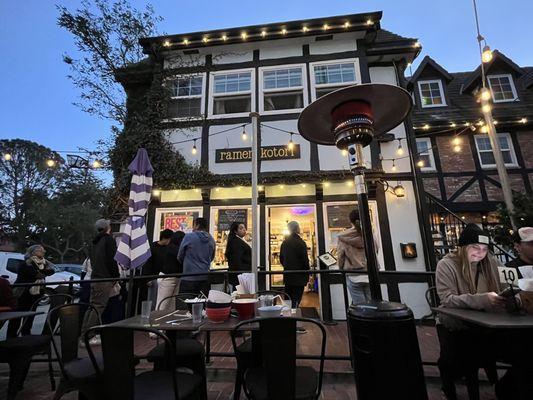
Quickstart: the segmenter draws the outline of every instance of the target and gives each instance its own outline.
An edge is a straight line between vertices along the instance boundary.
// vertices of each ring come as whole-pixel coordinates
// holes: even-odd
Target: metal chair
[[[101,324],[100,315],[95,307],[89,304],[83,303],[73,303],[59,306],[51,310],[48,315],[47,322],[48,328],[54,337],[59,332],[60,343],[59,347],[55,340],[52,340],[52,346],[56,355],[61,372],[61,380],[54,396],[54,400],[60,399],[63,395],[77,389],[84,396],[89,399],[96,399],[100,398],[97,376],[91,360],[87,357],[79,357],[78,351],[81,328],[82,311],[86,309],[90,312],[95,312]],[[52,325],[53,321],[57,321],[55,325]],[[100,365],[102,365],[101,359],[99,359]]]
[[[108,326],[97,326],[88,330],[84,338],[90,358],[102,385],[103,393],[103,398],[117,400],[168,399],[182,400],[199,398],[201,392],[202,378],[195,374],[190,374],[176,371],[175,355],[176,351],[172,342],[165,334],[155,329],[142,327],[135,328]],[[135,332],[153,333],[164,341],[165,358],[170,368],[167,370],[151,371],[136,375],[135,371],[134,336]],[[89,341],[90,334],[100,334],[102,341],[103,371],[95,356]]]
[[[259,325],[259,335],[255,335],[253,346],[256,360],[255,364],[241,366],[244,371],[243,387],[247,397],[256,400],[274,399],[278,400],[301,399],[318,399],[321,393],[326,341],[326,332],[324,326],[318,321],[306,318],[286,317],[278,317],[276,318],[258,318],[241,322],[232,330],[231,335],[234,351],[238,354],[237,333],[242,330],[252,330],[254,323]],[[296,366],[296,351],[297,337],[296,328],[299,321],[316,325],[322,334],[319,372],[308,366]],[[238,363],[242,360],[237,356]],[[234,395],[238,398],[238,392]]]

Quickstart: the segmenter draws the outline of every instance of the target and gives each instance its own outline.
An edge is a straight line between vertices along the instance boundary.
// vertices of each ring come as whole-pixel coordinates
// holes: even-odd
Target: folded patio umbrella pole
[[[128,300],[126,308],[126,316],[133,311],[133,298],[132,294],[133,284],[133,278],[135,269],[142,267],[151,256],[148,238],[146,232],[145,219],[149,202],[150,202],[152,187],[152,177],[153,169],[149,159],[147,151],[143,148],[140,148],[128,168],[132,175],[129,199],[129,212],[127,222],[122,233],[116,254],[114,258],[121,268],[130,270],[130,279],[128,285]]]

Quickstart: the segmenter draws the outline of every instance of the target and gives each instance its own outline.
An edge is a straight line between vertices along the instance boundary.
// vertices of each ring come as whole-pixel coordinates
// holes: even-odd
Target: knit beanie
[[[471,244],[484,244],[489,245],[489,237],[487,233],[482,230],[479,226],[473,223],[469,223],[463,230],[459,238],[458,246],[465,246]]]

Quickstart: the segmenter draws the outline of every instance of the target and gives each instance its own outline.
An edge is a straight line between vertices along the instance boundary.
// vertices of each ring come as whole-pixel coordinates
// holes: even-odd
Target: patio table
[[[466,324],[478,330],[482,333],[488,331],[496,334],[496,341],[491,343],[491,347],[502,349],[501,353],[510,359],[514,370],[516,371],[519,395],[519,399],[533,399],[533,342],[531,339],[533,336],[533,315],[527,315],[504,313],[494,313],[475,310],[440,307],[433,307],[432,310],[436,312],[462,321]]]
[[[0,324],[3,322],[10,320],[21,318],[31,317],[34,316],[44,314],[44,312],[30,311],[3,311],[5,312],[0,312]]]

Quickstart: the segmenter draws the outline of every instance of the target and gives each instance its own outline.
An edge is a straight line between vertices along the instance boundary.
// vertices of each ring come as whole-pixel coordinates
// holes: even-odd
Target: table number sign
[[[500,267],[498,267],[499,275],[501,284],[502,283],[515,285],[518,285],[518,274],[516,268]]]

